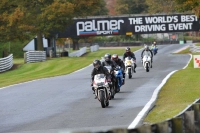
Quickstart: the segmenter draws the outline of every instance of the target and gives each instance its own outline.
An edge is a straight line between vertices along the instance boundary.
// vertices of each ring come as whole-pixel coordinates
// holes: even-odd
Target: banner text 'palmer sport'
[[[66,31],[62,33],[59,33],[59,37],[67,37],[88,36],[95,36],[118,35],[135,34],[161,33],[176,32],[198,31],[199,31],[200,27],[200,22],[198,18],[195,15],[191,14],[175,14],[171,15],[155,15],[137,16],[119,17],[97,18],[98,17],[86,19],[75,19],[74,23],[66,29]]]

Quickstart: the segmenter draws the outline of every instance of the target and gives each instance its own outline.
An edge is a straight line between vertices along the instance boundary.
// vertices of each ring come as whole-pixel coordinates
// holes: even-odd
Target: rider
[[[124,79],[122,84],[126,83],[125,82],[125,66],[123,62],[118,56],[117,54],[113,54],[112,56],[112,60],[119,66],[122,68],[123,78]]]
[[[102,62],[102,66],[111,66],[114,71],[114,67],[115,68],[117,64],[113,61],[111,59],[111,55],[108,53],[104,55],[104,61]]]
[[[111,66],[111,71],[112,75],[111,73],[111,79],[113,83],[116,83],[116,78],[113,72],[115,68],[117,65],[114,61],[111,60],[111,55],[108,53],[104,55],[104,61],[102,62],[102,66]],[[116,84],[116,86],[117,86],[117,85]]]
[[[157,51],[157,49],[158,49],[156,41],[154,41],[151,47],[152,51],[155,47]]]
[[[128,57],[129,57],[133,58],[134,62],[134,71],[133,69],[134,73],[136,73],[135,68],[137,67],[136,62],[136,58],[134,53],[130,51],[132,50],[128,47],[127,46],[126,51],[123,55],[123,61],[125,61],[125,58]]]
[[[111,82],[111,76],[107,69],[101,65],[101,61],[97,59],[93,61],[93,65],[94,67],[91,73],[91,79],[92,83],[91,81],[91,86],[93,86],[94,76],[97,74],[105,74],[108,82]],[[94,88],[92,87],[93,92],[94,90]],[[95,93],[94,91],[93,95]],[[95,97],[96,99],[96,96]]]
[[[141,54],[141,59],[143,59],[143,56],[146,55],[150,56],[151,58],[151,67],[152,69],[153,56],[153,54],[151,50],[150,50],[148,45],[145,45],[143,50]]]

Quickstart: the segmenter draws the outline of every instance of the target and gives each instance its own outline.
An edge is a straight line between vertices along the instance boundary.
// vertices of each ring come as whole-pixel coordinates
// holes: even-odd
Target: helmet
[[[107,55],[106,53],[104,57],[105,61],[110,61],[111,60],[111,56],[108,52]]]
[[[118,55],[117,54],[113,54],[112,56],[112,60],[117,61],[118,59]]]
[[[128,46],[126,49],[126,52],[131,52],[131,50]]]
[[[94,68],[98,69],[101,65],[101,64],[100,60],[97,59],[93,61],[93,64]]]
[[[149,49],[148,45],[146,45],[144,46],[145,50],[149,50]]]
[[[154,41],[153,44],[156,44],[156,41]]]

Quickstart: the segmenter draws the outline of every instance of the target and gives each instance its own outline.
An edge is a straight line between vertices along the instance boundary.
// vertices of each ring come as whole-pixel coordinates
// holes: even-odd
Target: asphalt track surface
[[[141,55],[141,50],[135,52],[138,67],[137,67],[132,79],[126,78],[126,84],[121,88],[121,92],[116,94],[114,99],[110,101],[109,107],[105,108],[101,108],[100,102],[96,99],[95,100],[90,85],[90,74],[93,67],[91,65],[83,69],[67,75],[32,81],[3,88],[0,88],[0,133],[65,133],[71,131],[106,131],[115,128],[127,128],[133,121],[146,104],[151,98],[154,91],[166,76],[171,72],[175,70],[179,70],[186,66],[190,58],[190,55],[185,55],[171,54],[183,48],[189,44],[175,44],[171,45],[160,45],[159,48],[158,53],[153,59],[153,68],[148,72],[142,67],[140,53]]]

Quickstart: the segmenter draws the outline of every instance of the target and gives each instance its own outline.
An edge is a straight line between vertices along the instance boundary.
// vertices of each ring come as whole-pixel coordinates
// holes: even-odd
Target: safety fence
[[[46,61],[46,52],[44,51],[29,51],[25,53],[24,56],[24,62],[26,63],[30,63],[37,62]]]
[[[84,47],[80,49],[80,50],[73,52],[68,55],[71,57],[79,57],[86,53],[87,51],[87,47]]]
[[[94,46],[90,46],[90,51],[93,52],[100,50],[99,49],[99,45],[92,45]]]
[[[13,64],[13,54],[10,54],[10,55],[4,58],[0,58],[0,72],[3,72],[8,70],[12,68]]]
[[[200,46],[196,46],[195,44],[190,44],[190,52],[195,53],[196,52],[200,52]]]

